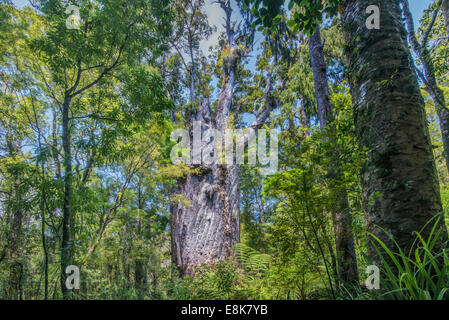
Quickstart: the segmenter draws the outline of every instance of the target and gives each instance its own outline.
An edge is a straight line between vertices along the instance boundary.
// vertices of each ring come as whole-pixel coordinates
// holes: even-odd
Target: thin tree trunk
[[[41,229],[42,245],[44,253],[44,299],[48,301],[48,294],[49,276],[48,272],[49,266],[49,254],[47,244],[45,231],[46,219],[45,214],[46,216],[45,195],[45,168],[42,162],[42,180],[41,197],[42,195],[41,204]],[[40,139],[40,130],[39,132],[39,147],[41,151],[42,149]],[[38,163],[37,166],[38,168]]]
[[[61,247],[61,289],[64,299],[69,299],[69,292],[66,286],[66,269],[71,263],[72,258],[73,246],[71,235],[71,228],[72,220],[71,213],[72,191],[72,165],[71,142],[71,134],[69,126],[69,109],[71,100],[71,96],[66,96],[63,106],[62,133],[64,156],[64,188],[63,211],[62,238]]]
[[[315,95],[317,102],[317,108],[321,127],[325,128],[328,123],[332,121],[333,113],[333,108],[330,99],[327,72],[327,66],[325,60],[320,28],[321,27],[317,26],[316,32],[309,37],[309,48],[315,84]]]
[[[135,263],[135,286],[137,290],[140,299],[142,298],[145,291],[147,280],[144,264],[141,258],[137,256]],[[142,187],[139,181],[138,192],[138,203],[139,215],[137,223],[137,234],[140,238],[142,231],[142,220],[140,216],[144,209],[144,201],[142,191]]]
[[[42,158],[41,167],[42,172],[41,177],[42,178],[41,185],[41,199],[40,203],[41,219],[41,229],[42,245],[44,253],[44,299],[48,301],[48,277],[49,255],[46,240],[45,228],[46,222],[45,214],[46,210],[45,200],[46,196],[45,187],[45,160]],[[42,145],[41,140],[42,136],[35,108],[33,107],[34,115],[36,127],[38,132],[38,140],[39,152],[42,152]],[[39,156],[36,161],[36,171],[39,172]],[[41,281],[40,279],[39,284],[38,294],[39,294]]]
[[[307,116],[306,109],[306,104],[305,97],[301,95],[300,100],[299,112],[300,114],[300,122],[305,134],[305,137],[309,137],[310,135],[309,124],[309,120]]]
[[[61,166],[59,158],[58,140],[57,123],[57,112],[56,108],[53,104],[51,107],[52,111],[52,118],[53,116],[52,123],[52,153],[54,161],[55,170],[57,179],[61,180],[62,175],[61,172]]]
[[[20,247],[22,236],[22,228],[24,212],[21,205],[22,197],[20,189],[20,177],[19,173],[15,173],[12,179],[11,200],[11,204],[7,206],[8,209],[12,218],[10,233],[8,237],[7,251],[9,260],[8,288],[6,294],[6,299],[11,300],[21,299],[21,282],[23,270],[23,266],[21,260],[21,252]],[[13,130],[9,123],[6,129],[6,143],[9,157],[16,159],[20,152],[20,147],[19,143],[14,136]]]
[[[367,214],[366,217],[367,229],[378,237],[391,249],[396,252],[396,246],[383,230],[389,232],[403,250],[408,253],[415,239],[414,232],[419,231],[433,218],[443,216],[437,177],[423,102],[406,39],[406,31],[401,19],[401,11],[398,0],[385,0],[378,2],[381,7],[381,26],[379,30],[367,30],[366,25],[366,8],[373,3],[369,0],[351,0],[346,2],[346,7],[342,18],[346,43],[357,134],[361,147],[368,149],[368,157],[362,176],[362,186]],[[375,246],[371,245],[368,250],[371,257],[378,261]],[[439,225],[443,234],[442,240],[448,239],[443,220]],[[430,227],[426,227],[422,234],[425,239],[429,236]]]
[[[359,279],[352,227],[352,216],[346,189],[344,187],[339,190],[334,190],[338,194],[333,212],[334,228],[337,257],[337,264],[339,279],[344,283],[356,283]],[[320,31],[320,27],[318,25],[316,32],[310,37],[309,42],[311,61],[314,76],[316,96],[318,111],[321,127],[324,128],[332,121],[333,115],[333,108],[330,99],[327,71]],[[340,167],[340,163],[334,163],[331,171],[334,178],[341,177]]]
[[[21,299],[21,282],[23,270],[23,266],[20,260],[21,257],[19,248],[22,236],[22,229],[23,211],[18,207],[17,207],[11,211],[13,211],[13,216],[9,249],[10,255],[10,265],[7,295],[7,300],[14,300]],[[17,195],[18,183],[14,183],[15,194]]]
[[[447,108],[444,94],[442,90],[439,86],[436,78],[432,58],[427,47],[427,36],[424,36],[423,42],[420,44],[417,39],[415,34],[413,18],[409,8],[408,1],[406,0],[401,0],[403,7],[403,13],[405,18],[409,41],[410,42],[414,52],[421,62],[423,67],[424,73],[425,74],[419,73],[428,91],[434,102],[436,113],[438,115],[444,150],[444,157],[446,162],[446,166],[449,172],[449,111]],[[429,26],[428,33],[433,28],[434,24],[432,21]],[[434,14],[436,19],[437,11],[435,11]]]
[[[48,301],[48,273],[49,261],[48,250],[46,242],[45,227],[46,220],[45,219],[45,206],[43,203],[41,211],[42,217],[41,222],[42,224],[41,228],[42,244],[44,252],[44,299]]]

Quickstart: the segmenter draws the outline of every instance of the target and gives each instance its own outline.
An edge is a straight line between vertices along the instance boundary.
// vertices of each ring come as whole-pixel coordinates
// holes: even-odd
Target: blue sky
[[[409,0],[410,6],[410,8],[414,16],[415,20],[415,24],[418,24],[419,21],[422,17],[422,15],[424,11],[432,2],[431,0]]]
[[[428,6],[432,1],[433,0],[409,0],[410,5],[410,9],[411,9],[416,21],[417,23],[421,17],[423,12]],[[210,20],[211,22],[215,22],[217,21],[216,16],[218,12],[215,7],[217,5],[212,5],[213,1],[209,0],[205,2],[207,2],[208,6],[207,10],[210,15]],[[12,2],[18,6],[23,6],[29,4],[28,0],[13,0]],[[131,1],[133,0],[129,0],[127,1]]]

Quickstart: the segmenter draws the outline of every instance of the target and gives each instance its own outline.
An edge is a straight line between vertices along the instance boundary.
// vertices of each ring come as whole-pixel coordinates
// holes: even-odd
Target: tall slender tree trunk
[[[20,245],[22,237],[22,232],[23,212],[21,208],[14,203],[12,210],[12,224],[11,233],[9,241],[9,276],[7,294],[7,299],[12,300],[22,300],[21,291],[21,281],[23,273],[23,264],[21,261],[21,254]],[[18,183],[17,179],[14,183],[14,193],[15,197],[17,196],[19,195],[18,187]],[[14,201],[19,201],[21,199],[15,198]]]
[[[301,126],[302,126],[305,134],[305,137],[309,137],[310,135],[309,124],[309,120],[306,111],[306,101],[304,96],[301,96],[300,99],[299,113]]]
[[[346,188],[336,189],[337,197],[333,212],[334,228],[337,257],[337,267],[340,280],[344,283],[356,283],[359,279],[352,227],[352,220],[351,211]],[[316,32],[310,37],[309,42],[311,61],[314,77],[317,104],[320,122],[322,128],[326,127],[333,117],[333,107],[331,103],[329,89],[326,64],[320,30],[318,25]],[[337,178],[341,175],[339,163],[334,163],[331,174],[332,177]]]
[[[134,274],[135,278],[135,286],[137,290],[139,298],[142,298],[144,295],[147,283],[147,277],[145,268],[144,261],[141,257],[137,257],[135,261],[135,270]],[[145,202],[143,198],[143,188],[139,180],[138,191],[138,203],[139,215],[137,223],[137,234],[140,236],[142,232],[142,220],[141,215],[144,209],[144,204]]]
[[[40,201],[41,223],[41,231],[42,245],[44,256],[44,299],[48,300],[48,280],[49,255],[46,238],[46,211],[45,200],[46,196],[45,183],[45,161],[43,158],[39,164],[38,158],[36,161],[36,170],[38,173],[40,168],[42,170],[41,177],[41,197]],[[33,109],[38,133],[38,141],[39,151],[42,152],[42,142],[41,144],[42,136],[41,131],[39,126],[37,117],[35,109]],[[39,284],[39,292],[40,290],[40,282]]]
[[[44,299],[48,301],[48,292],[49,276],[48,272],[49,262],[49,256],[48,249],[46,241],[45,226],[46,222],[45,215],[45,205],[43,204],[44,200],[42,200],[41,207],[41,229],[42,245],[44,253]],[[43,191],[44,187],[42,187]]]
[[[429,135],[423,102],[406,39],[406,31],[401,19],[401,10],[398,0],[383,0],[379,2],[381,13],[381,29],[368,30],[366,26],[366,8],[372,4],[372,0],[351,0],[346,2],[346,7],[342,19],[346,42],[357,133],[360,145],[368,150],[368,158],[362,174],[362,185],[367,213],[366,217],[367,229],[378,237],[393,251],[397,251],[395,245],[382,229],[392,234],[400,247],[408,253],[415,239],[414,232],[419,231],[433,218],[443,216],[437,176]],[[447,231],[442,220],[439,226],[443,233],[442,241],[447,239]],[[370,246],[369,253],[374,260],[378,260],[374,246]],[[425,238],[429,236],[430,226],[422,231]]]
[[[22,227],[24,215],[23,209],[21,204],[22,198],[22,193],[20,190],[20,173],[15,173],[12,178],[11,194],[10,198],[11,202],[7,207],[8,210],[12,219],[11,224],[10,233],[8,237],[7,250],[6,249],[9,264],[8,285],[6,293],[6,299],[11,300],[15,300],[22,299],[21,291],[21,281],[23,273],[23,265],[21,261],[21,251]],[[6,143],[9,157],[16,159],[20,153],[21,149],[19,143],[15,137],[13,130],[9,123],[6,129]]]
[[[426,88],[434,102],[435,109],[439,119],[439,123],[442,137],[444,152],[444,157],[446,162],[446,166],[449,172],[449,111],[447,108],[445,97],[443,92],[438,84],[431,55],[427,47],[427,37],[424,37],[423,43],[419,43],[415,33],[413,18],[409,8],[408,0],[401,0],[403,7],[403,13],[405,18],[409,40],[414,52],[421,62],[424,72],[420,74],[423,81],[426,86]],[[432,24],[429,28],[433,28]],[[437,12],[434,13],[436,16]]]
[[[71,228],[72,220],[71,213],[72,191],[72,165],[71,142],[71,134],[69,124],[69,109],[71,101],[71,97],[67,94],[63,104],[62,131],[62,135],[64,155],[64,160],[63,164],[64,168],[64,181],[63,216],[61,249],[61,289],[64,299],[69,299],[69,292],[66,286],[66,268],[71,264],[73,248],[71,233]]]
[[[317,102],[318,115],[319,117],[321,127],[325,128],[330,121],[332,121],[333,113],[333,107],[331,103],[329,89],[327,73],[327,66],[325,60],[324,52],[321,35],[320,26],[317,26],[316,32],[309,37],[309,49],[315,84],[315,95]]]

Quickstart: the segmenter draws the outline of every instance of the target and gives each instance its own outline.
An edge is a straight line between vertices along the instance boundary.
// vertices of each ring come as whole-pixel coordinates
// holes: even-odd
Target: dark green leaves
[[[286,11],[284,7],[284,1],[258,0],[244,0],[245,4],[249,8],[252,14],[256,19],[253,25],[262,25],[264,30],[273,30],[275,25],[279,24],[281,21],[280,16],[284,15],[289,16],[291,20],[288,22],[288,26],[296,32],[300,30],[310,34],[314,32],[317,24],[322,24],[324,15],[332,16],[336,14],[343,1],[344,0],[332,0],[328,1],[316,0],[291,0],[288,4]]]

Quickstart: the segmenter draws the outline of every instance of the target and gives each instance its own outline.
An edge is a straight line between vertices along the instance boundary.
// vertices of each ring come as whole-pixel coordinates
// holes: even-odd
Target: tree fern
[[[272,259],[271,255],[261,253],[254,249],[244,244],[240,243],[234,246],[234,250],[236,257],[242,268],[246,271],[251,274],[259,274],[266,271]]]

